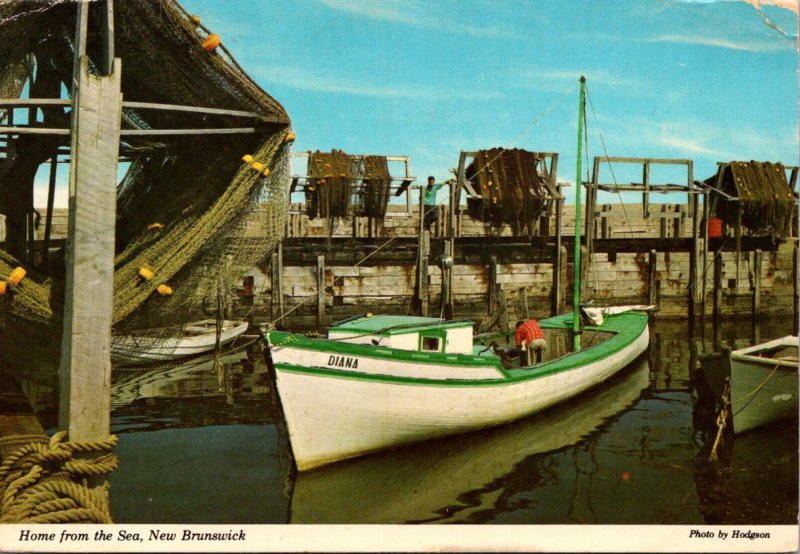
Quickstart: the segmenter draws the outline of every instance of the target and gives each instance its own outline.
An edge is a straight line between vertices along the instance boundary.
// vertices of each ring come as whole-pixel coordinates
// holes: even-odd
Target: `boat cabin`
[[[436,318],[412,316],[378,315],[374,316],[368,314],[339,322],[328,330],[328,338],[344,342],[373,345],[396,349],[423,352],[435,352],[451,354],[473,354],[473,323],[468,320],[448,321]]]

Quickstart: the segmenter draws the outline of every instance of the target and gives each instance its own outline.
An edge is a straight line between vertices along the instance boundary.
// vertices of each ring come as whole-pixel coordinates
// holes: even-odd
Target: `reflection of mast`
[[[568,514],[569,519],[582,524],[593,524],[599,522],[596,513],[592,505],[591,494],[594,477],[597,473],[599,469],[596,454],[597,440],[597,436],[593,436],[587,445],[575,445],[572,450],[572,455],[575,472],[575,484]],[[587,449],[590,454],[591,469],[587,472],[581,469],[580,464],[580,452]],[[585,513],[580,513],[582,508]],[[584,501],[581,506],[580,500]],[[581,476],[586,476],[585,480]]]

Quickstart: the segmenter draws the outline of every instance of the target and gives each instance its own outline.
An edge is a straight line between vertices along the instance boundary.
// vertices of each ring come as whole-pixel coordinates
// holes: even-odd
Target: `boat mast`
[[[573,352],[580,351],[580,312],[579,314],[581,284],[580,280],[581,270],[581,259],[580,254],[581,240],[581,187],[583,127],[585,112],[585,76],[580,76],[580,87],[578,121],[577,151],[575,193],[575,226],[573,296]]]

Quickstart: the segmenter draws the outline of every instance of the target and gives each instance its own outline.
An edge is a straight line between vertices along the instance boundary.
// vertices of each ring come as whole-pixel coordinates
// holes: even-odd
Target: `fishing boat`
[[[649,382],[649,366],[645,356],[601,385],[532,417],[492,429],[409,446],[296,475],[291,488],[291,506],[289,523],[338,524],[342,523],[381,524],[422,522],[451,523],[469,523],[472,516],[503,506],[517,505],[508,497],[521,491],[508,484],[521,481],[520,474],[548,464],[541,458],[571,447],[584,450],[582,440],[596,444],[608,430],[607,421],[622,417],[625,411],[637,402]],[[587,486],[575,494],[588,499],[592,492]],[[565,512],[571,507],[565,502],[562,507]],[[542,461],[532,461],[536,455]]]
[[[548,408],[602,382],[639,357],[649,345],[648,314],[634,310],[607,316],[601,325],[583,328],[580,350],[567,352],[571,337],[571,313],[539,321],[549,347],[543,361],[529,366],[519,366],[519,359],[502,359],[513,339],[513,333],[495,335],[474,340],[471,322],[409,316],[363,316],[332,326],[326,339],[275,331],[267,332],[268,349],[296,466],[301,471],[399,445],[508,423]]]
[[[176,329],[155,329],[146,334],[116,335],[112,337],[112,363],[116,366],[126,366],[168,361],[212,351],[217,346],[217,337],[219,333],[219,345],[226,345],[244,333],[248,327],[248,321],[223,320],[218,334],[217,321],[212,319],[193,322]]]
[[[740,433],[779,419],[798,416],[798,336],[787,336],[752,346],[731,351],[730,356],[731,377],[730,382],[734,432]]]
[[[580,281],[574,279],[573,312],[539,321],[547,344],[546,355],[530,366],[509,357],[515,334],[509,332],[487,337],[473,337],[472,322],[411,316],[363,315],[330,327],[327,338],[313,338],[297,334],[264,330],[268,363],[272,368],[296,467],[301,471],[400,445],[495,426],[523,418],[564,401],[604,381],[639,357],[649,344],[648,316],[638,306],[611,310],[585,309],[580,305]],[[578,124],[577,182],[581,179],[582,126],[585,113],[585,78],[580,79],[580,106]],[[577,185],[575,204],[575,275],[580,276],[580,213],[581,187]],[[586,313],[591,324],[580,329],[581,311]]]

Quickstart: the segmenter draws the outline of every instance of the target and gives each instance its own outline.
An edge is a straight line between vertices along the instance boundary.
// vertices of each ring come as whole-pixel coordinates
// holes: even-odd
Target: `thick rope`
[[[66,440],[66,431],[59,431],[48,442],[36,435],[15,435],[0,439],[0,445],[21,445],[4,458],[0,467],[0,523],[112,523],[107,504],[88,487],[87,478],[110,474],[118,465],[118,460],[111,451],[118,442],[117,436],[111,436],[104,440],[92,442],[71,442]],[[80,454],[93,453],[98,455],[93,458],[75,457],[75,453]]]

